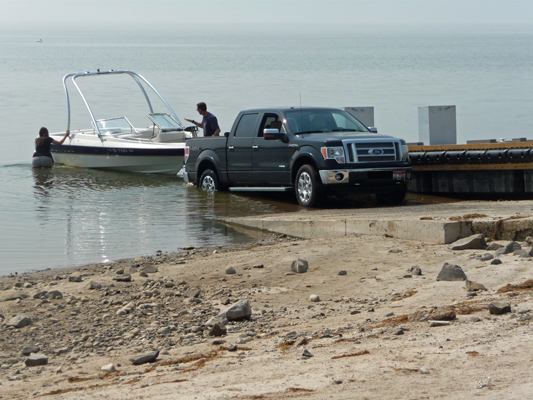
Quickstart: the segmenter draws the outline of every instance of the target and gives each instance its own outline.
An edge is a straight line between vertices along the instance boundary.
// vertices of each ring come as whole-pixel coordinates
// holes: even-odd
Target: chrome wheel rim
[[[310,201],[313,189],[311,177],[306,171],[300,174],[298,181],[297,189],[298,193],[298,196],[302,204],[308,204]]]
[[[215,183],[213,178],[212,177],[208,175],[207,177],[206,175],[202,181],[202,190],[207,191],[216,191]]]

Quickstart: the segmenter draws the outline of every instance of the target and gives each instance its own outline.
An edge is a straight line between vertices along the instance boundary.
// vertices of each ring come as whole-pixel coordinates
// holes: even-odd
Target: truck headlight
[[[322,147],[321,150],[321,154],[323,155],[324,159],[334,159],[339,163],[345,163],[345,157],[344,148],[342,147]]]
[[[406,144],[402,144],[402,161],[408,161],[409,154],[408,145]]]

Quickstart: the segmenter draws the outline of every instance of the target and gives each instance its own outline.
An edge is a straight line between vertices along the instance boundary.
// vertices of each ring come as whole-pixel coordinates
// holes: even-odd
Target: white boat
[[[70,130],[71,114],[70,99],[67,84],[69,80],[79,93],[91,117],[91,126],[86,129],[72,130],[69,137],[62,146],[52,145],[51,150],[55,162],[69,166],[147,173],[176,174],[183,166],[185,140],[196,135],[197,127],[185,127],[168,104],[155,88],[144,78],[135,72],[127,71],[101,71],[88,72],[69,74],[62,79],[67,99],[68,113],[68,126],[66,130]],[[101,119],[96,119],[83,93],[77,84],[76,79],[107,75],[122,75],[125,74],[131,76],[140,89],[148,105],[147,122],[148,128],[134,127],[126,116]],[[166,107],[166,112],[154,112],[153,104],[148,93],[147,88],[157,95]],[[64,132],[50,134],[54,139],[59,140],[64,136]]]

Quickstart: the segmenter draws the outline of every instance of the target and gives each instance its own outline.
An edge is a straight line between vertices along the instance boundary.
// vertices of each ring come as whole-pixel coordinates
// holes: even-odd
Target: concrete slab
[[[354,234],[377,235],[389,235],[394,238],[417,240],[442,244],[449,244],[460,238],[471,235],[472,231],[467,223],[463,221],[430,221],[409,219],[400,220],[357,219],[349,218],[323,219],[306,218],[289,218],[286,214],[277,218],[272,216],[228,218],[223,220],[227,224],[285,234],[296,237],[307,238],[339,237]]]
[[[424,241],[433,243],[448,244],[473,234],[483,234],[485,238],[496,240],[511,240],[522,241],[529,236],[533,237],[533,200],[521,200],[519,201],[468,201],[438,204],[409,204],[399,207],[318,210],[246,217],[224,218],[220,222],[246,229],[269,231],[304,238],[338,237],[355,234],[376,235],[389,235],[396,238]]]

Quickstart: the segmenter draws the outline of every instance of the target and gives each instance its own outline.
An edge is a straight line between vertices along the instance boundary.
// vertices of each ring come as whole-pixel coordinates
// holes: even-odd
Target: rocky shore
[[[475,396],[495,399],[528,398],[533,389],[531,359],[533,340],[530,323],[533,318],[533,253],[530,242],[487,242],[480,234],[448,246],[377,236],[355,236],[331,239],[302,240],[271,234],[252,245],[211,249],[185,248],[174,254],[164,254],[64,270],[52,270],[0,278],[0,399],[48,398],[53,399],[376,399],[470,399]]]

